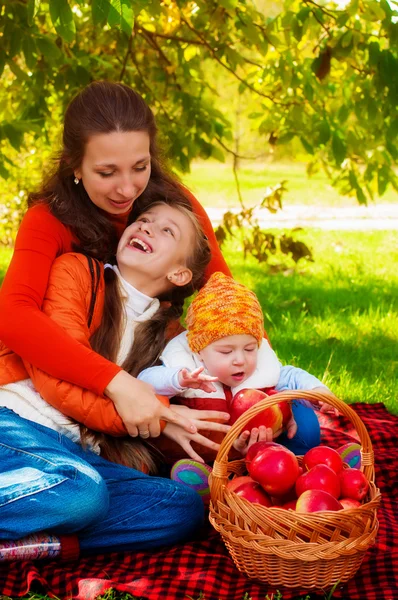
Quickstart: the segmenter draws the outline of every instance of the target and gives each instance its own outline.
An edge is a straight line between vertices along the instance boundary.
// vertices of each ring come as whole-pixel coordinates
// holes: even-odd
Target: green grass
[[[357,201],[355,197],[342,196],[332,187],[324,172],[319,172],[310,178],[307,177],[305,164],[296,162],[260,163],[253,163],[247,164],[243,162],[239,172],[239,180],[245,205],[250,206],[256,204],[261,201],[268,186],[273,186],[284,180],[288,181],[287,186],[288,190],[283,199],[283,205],[307,205],[339,207],[344,206],[358,206]],[[226,207],[230,208],[238,206],[238,198],[231,164],[207,160],[195,162],[191,165],[191,173],[182,175],[181,179],[197,197],[205,207]],[[397,202],[397,193],[390,187],[385,194],[378,202],[389,203]]]
[[[263,307],[267,331],[274,348],[283,363],[299,366],[317,376],[347,403],[360,402],[372,403],[383,402],[391,413],[398,414],[398,402],[396,397],[398,354],[398,272],[396,267],[398,260],[398,232],[327,232],[308,230],[299,232],[300,239],[307,242],[314,251],[314,263],[300,262],[292,274],[280,273],[271,275],[267,273],[267,267],[250,258],[244,264],[237,246],[229,248],[224,254],[236,277],[256,292]]]

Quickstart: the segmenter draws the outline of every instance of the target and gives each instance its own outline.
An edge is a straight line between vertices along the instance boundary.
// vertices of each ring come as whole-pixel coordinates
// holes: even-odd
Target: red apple
[[[272,496],[279,497],[284,495],[291,490],[294,485],[299,474],[299,466],[296,456],[288,449],[280,445],[275,445],[259,451],[251,462],[247,465],[250,476],[256,481],[259,482],[266,492]]]
[[[241,477],[236,477],[227,484],[227,488],[231,491],[253,503],[257,503],[267,507],[272,506],[272,503],[270,498],[258,483],[248,476],[243,476]]]
[[[322,490],[313,490],[305,490],[298,499],[296,506],[296,511],[300,513],[310,513],[322,511],[337,511],[343,508],[339,501],[329,493]]]
[[[297,478],[295,487],[297,496],[300,497],[302,493],[308,490],[322,490],[330,494],[337,499],[340,495],[340,480],[338,475],[329,467],[323,464],[315,465],[310,471],[305,472]]]
[[[290,500],[290,501],[284,504],[283,504],[281,508],[288,510],[289,509],[296,510],[296,508],[298,500],[296,499],[292,500]]]
[[[361,504],[358,500],[356,500],[349,498],[340,498],[339,501],[343,507],[344,509],[348,509],[355,508],[362,505]]]
[[[237,419],[245,412],[260,401],[268,397],[267,395],[259,390],[253,389],[244,389],[237,393],[232,399],[229,407],[229,411],[231,416],[229,424],[234,424]],[[245,428],[249,430],[262,425],[272,429],[274,433],[281,429],[283,417],[282,412],[278,405],[275,405],[263,410],[260,414],[253,418],[246,424]]]
[[[324,464],[331,468],[335,473],[339,473],[343,467],[343,460],[337,451],[327,446],[320,445],[311,449],[304,455],[302,463],[304,470],[308,471],[315,466],[319,464]]]
[[[270,446],[281,446],[275,442],[260,441],[251,445],[249,448],[245,459],[247,465],[252,460],[259,451],[264,449]]]
[[[340,473],[341,493],[342,497],[360,501],[364,499],[367,494],[369,487],[368,481],[362,471],[352,468],[346,468]]]

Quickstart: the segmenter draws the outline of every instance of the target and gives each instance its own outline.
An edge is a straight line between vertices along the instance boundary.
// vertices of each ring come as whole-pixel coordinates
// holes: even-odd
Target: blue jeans
[[[297,433],[292,439],[288,439],[286,433],[281,434],[276,441],[284,445],[296,455],[303,455],[310,449],[320,444],[320,427],[318,419],[313,408],[294,400],[291,404],[293,415],[297,424]]]
[[[38,531],[47,531],[54,534],[67,534],[78,533],[81,550],[86,553],[119,550],[145,550],[161,546],[174,544],[191,538],[203,523],[204,513],[202,500],[196,492],[179,483],[159,477],[151,477],[133,469],[107,461],[93,452],[84,449],[56,431],[22,418],[9,409],[0,408],[0,539],[7,540],[17,539]]]

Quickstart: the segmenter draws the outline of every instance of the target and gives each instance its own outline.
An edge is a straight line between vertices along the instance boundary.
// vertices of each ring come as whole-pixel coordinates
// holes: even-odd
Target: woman
[[[39,193],[30,195],[28,210],[19,229],[13,257],[0,292],[0,353],[5,359],[0,374],[0,384],[5,382],[4,376],[9,364],[20,380],[27,377],[22,358],[58,379],[70,382],[100,395],[104,394],[114,402],[130,435],[135,436],[147,431],[152,435],[158,435],[160,418],[178,423],[194,431],[194,427],[185,418],[159,403],[150,386],[137,380],[115,364],[81,344],[41,312],[42,305],[51,267],[56,257],[72,250],[79,250],[101,260],[114,253],[118,240],[128,221],[132,205],[139,196],[147,200],[155,198],[189,199],[203,226],[210,243],[212,256],[206,276],[217,270],[230,274],[220,252],[209,220],[203,208],[178,182],[165,172],[160,162],[156,142],[156,126],[152,112],[143,99],[127,86],[108,82],[93,82],[72,100],[65,114],[63,146],[55,171],[44,183]]]

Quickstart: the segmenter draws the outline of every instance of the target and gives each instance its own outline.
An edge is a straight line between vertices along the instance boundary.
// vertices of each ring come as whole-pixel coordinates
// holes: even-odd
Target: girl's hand
[[[200,367],[190,372],[185,368],[181,369],[178,375],[179,383],[181,387],[186,388],[200,389],[205,392],[209,393],[217,390],[216,389],[215,386],[209,382],[218,381],[218,377],[212,377],[203,373],[205,367]]]
[[[179,444],[189,457],[204,464],[204,460],[194,450],[191,446],[191,443],[194,442],[218,452],[220,446],[199,433],[190,433],[177,424],[173,423],[167,423],[162,434]],[[187,416],[194,423],[198,430],[202,429],[226,433],[230,430],[230,426],[224,424],[211,421],[207,421],[207,419],[216,419],[226,421],[230,419],[230,414],[217,411],[208,411],[191,409],[185,406],[173,405],[173,409],[181,415]]]
[[[190,434],[197,434],[197,429],[194,423],[181,413],[163,405],[156,396],[152,387],[148,384],[133,377],[129,374],[122,370],[112,379],[105,390],[105,394],[112,400],[130,436],[135,437],[139,435],[143,438],[156,437],[160,435],[160,419],[177,425]]]
[[[251,431],[247,430],[243,431],[233,444],[233,447],[242,454],[243,458],[247,453],[249,448],[255,443],[259,441],[265,441],[269,442],[273,440],[273,432],[272,428],[267,428],[262,425],[258,428],[253,428]],[[278,435],[281,432],[277,432]]]

